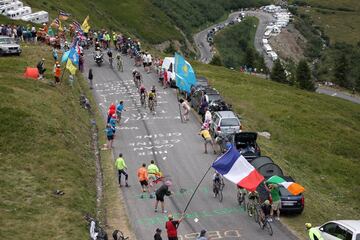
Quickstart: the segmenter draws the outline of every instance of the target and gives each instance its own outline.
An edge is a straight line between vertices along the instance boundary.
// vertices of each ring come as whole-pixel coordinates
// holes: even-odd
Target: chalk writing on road
[[[242,237],[240,229],[232,229],[234,230],[229,230],[211,231],[207,231],[207,237],[212,240],[215,239],[239,239]],[[199,233],[188,233],[186,234],[177,235],[179,240],[194,239],[198,239],[197,238],[199,235]]]
[[[134,138],[138,139],[154,139],[167,137],[171,137],[173,136],[178,137],[182,135],[182,133],[177,132],[174,132],[170,133],[163,133],[165,134],[161,133],[148,135],[139,135]]]
[[[174,191],[173,192],[171,195],[173,197],[185,196],[189,196],[193,194],[195,190],[195,188],[196,187],[188,189],[182,188],[178,190]],[[201,194],[203,194],[207,196],[211,193],[212,193],[212,189],[211,189],[208,187],[201,187],[198,189],[198,193]],[[151,199],[148,195],[138,194],[136,194],[135,197],[136,198],[142,201],[143,200]]]
[[[198,211],[187,213],[185,214],[184,218],[189,219],[193,219],[197,218],[201,220],[201,219],[206,218],[220,216],[234,214],[242,212],[244,212],[243,208],[239,206],[235,206],[237,207],[219,208],[210,210]],[[140,218],[135,223],[141,226],[152,227],[150,226],[158,225],[163,226],[164,224],[167,220],[167,216],[159,214],[151,217]],[[181,213],[175,213],[173,214],[175,219],[181,217]]]

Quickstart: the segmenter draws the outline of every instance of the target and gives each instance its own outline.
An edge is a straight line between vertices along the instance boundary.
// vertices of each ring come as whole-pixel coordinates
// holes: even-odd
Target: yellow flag
[[[69,58],[67,61],[66,67],[72,75],[75,75],[77,68],[71,61]]]
[[[82,23],[81,28],[84,32],[84,33],[88,33],[90,29],[89,20],[89,16],[87,16],[83,22],[83,25]]]
[[[62,24],[60,20],[59,21],[59,25],[58,30],[62,32],[63,30]]]

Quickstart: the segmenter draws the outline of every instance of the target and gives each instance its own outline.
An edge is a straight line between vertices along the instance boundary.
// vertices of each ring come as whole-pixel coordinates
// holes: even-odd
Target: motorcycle
[[[97,52],[94,57],[94,59],[96,63],[99,67],[101,66],[104,60],[103,59],[103,54],[101,52]]]

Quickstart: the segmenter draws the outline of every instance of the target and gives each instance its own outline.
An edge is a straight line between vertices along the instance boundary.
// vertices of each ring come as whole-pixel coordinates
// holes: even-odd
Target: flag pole
[[[183,212],[184,213],[186,212],[194,196],[201,184],[208,173],[212,167],[212,166],[211,164],[201,179],[194,191],[187,204]]]

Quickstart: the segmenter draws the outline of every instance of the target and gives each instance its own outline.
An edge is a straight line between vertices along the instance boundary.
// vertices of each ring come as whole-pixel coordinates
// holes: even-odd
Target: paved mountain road
[[[94,78],[94,95],[104,117],[104,123],[98,123],[100,129],[105,126],[107,109],[111,102],[124,101],[127,111],[123,113],[122,123],[117,130],[114,145],[114,158],[122,151],[128,168],[130,188],[122,188],[131,225],[136,235],[138,240],[152,239],[155,229],[159,227],[164,230],[164,223],[167,218],[166,214],[154,212],[154,200],[147,197],[140,199],[140,186],[136,176],[136,172],[143,162],[149,164],[152,159],[156,161],[161,170],[173,183],[171,190],[175,193],[171,197],[165,199],[166,209],[176,216],[183,210],[197,184],[212,162],[217,156],[213,154],[203,154],[203,143],[201,137],[197,135],[200,126],[195,117],[191,115],[189,123],[181,123],[175,89],[162,89],[158,83],[154,74],[145,74],[141,68],[147,90],[154,84],[158,90],[158,104],[155,115],[150,114],[148,110],[140,106],[139,96],[135,89],[132,78],[133,61],[124,56],[124,72],[118,72],[110,68],[107,63],[100,67],[96,66],[90,53],[86,53],[85,74],[90,66],[93,70]],[[184,221],[179,228],[180,239],[195,239],[196,233],[205,228],[213,239],[298,239],[278,222],[272,224],[275,236],[271,237],[264,231],[238,207],[236,200],[236,186],[227,181],[224,191],[224,199],[222,203],[213,198],[211,179],[213,173],[212,169],[200,187],[189,207]],[[163,232],[163,238],[166,239],[166,232]],[[195,217],[200,220],[195,222]]]
[[[266,26],[271,22],[275,20],[271,14],[261,11],[244,11],[246,14],[246,16],[254,16],[259,19],[259,23],[257,28],[255,37],[254,41],[254,45],[259,54],[264,55],[265,62],[268,68],[271,69],[273,65],[272,61],[264,52],[262,48],[262,41]],[[241,11],[230,13],[227,20],[211,26],[200,32],[194,35],[194,40],[200,54],[200,61],[204,63],[209,63],[213,57],[213,53],[209,44],[207,40],[207,34],[209,30],[221,24],[229,23],[232,19],[233,20],[240,15]]]

